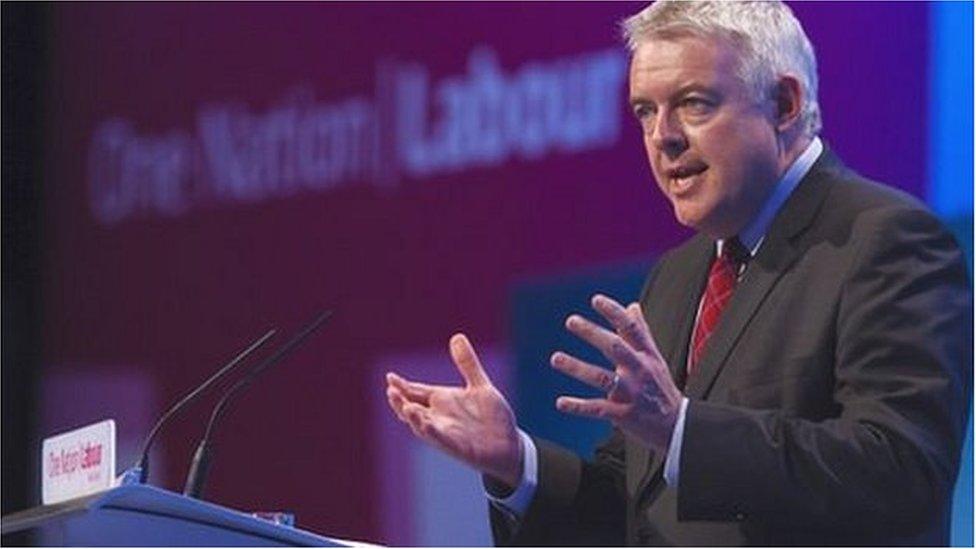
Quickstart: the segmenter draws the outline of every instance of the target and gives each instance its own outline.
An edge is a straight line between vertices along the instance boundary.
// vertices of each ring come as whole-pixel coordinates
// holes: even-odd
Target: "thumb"
[[[466,382],[470,386],[483,386],[491,384],[470,342],[464,334],[458,333],[451,337],[449,344],[449,348],[452,359]]]

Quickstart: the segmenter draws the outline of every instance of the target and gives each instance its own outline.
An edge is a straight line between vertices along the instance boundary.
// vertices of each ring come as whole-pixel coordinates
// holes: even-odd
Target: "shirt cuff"
[[[686,412],[689,401],[687,397],[683,397],[679,407],[678,415],[669,445],[664,468],[664,480],[668,487],[677,489],[679,480],[680,458],[686,416]]]
[[[485,493],[490,502],[511,517],[516,519],[525,514],[534,496],[538,482],[538,451],[531,437],[519,428],[518,432],[522,449],[523,461],[522,476],[515,491],[506,497],[497,497],[486,490]]]

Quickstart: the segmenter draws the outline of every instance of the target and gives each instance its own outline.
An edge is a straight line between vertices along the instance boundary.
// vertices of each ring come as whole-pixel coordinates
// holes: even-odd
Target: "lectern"
[[[329,538],[287,526],[283,526],[214,504],[146,485],[131,485],[119,487],[97,494],[52,505],[41,506],[5,516],[0,521],[0,533],[4,536],[20,531],[34,530],[38,544],[66,546],[311,546],[348,547],[362,544]]]

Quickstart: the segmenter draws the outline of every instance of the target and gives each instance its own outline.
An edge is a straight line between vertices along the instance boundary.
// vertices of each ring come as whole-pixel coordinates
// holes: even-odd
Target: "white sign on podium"
[[[47,505],[111,489],[115,479],[116,438],[115,422],[110,419],[45,439],[42,448],[42,504]]]

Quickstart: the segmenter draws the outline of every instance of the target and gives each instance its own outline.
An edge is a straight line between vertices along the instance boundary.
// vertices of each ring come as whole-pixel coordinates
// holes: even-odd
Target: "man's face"
[[[630,101],[643,129],[645,149],[659,187],[672,204],[678,222],[716,238],[730,237],[738,233],[756,213],[780,175],[773,100],[757,100],[751,90],[736,76],[737,56],[735,49],[724,41],[692,37],[681,38],[647,41],[639,46],[633,56],[630,71]]]

